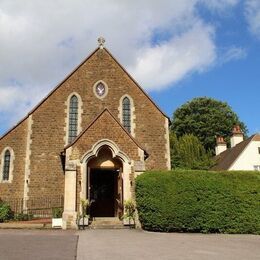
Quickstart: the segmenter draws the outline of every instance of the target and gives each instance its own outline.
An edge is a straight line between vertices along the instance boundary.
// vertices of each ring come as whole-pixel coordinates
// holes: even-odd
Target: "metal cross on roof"
[[[99,48],[103,48],[105,43],[105,39],[102,37],[100,37],[98,38]]]

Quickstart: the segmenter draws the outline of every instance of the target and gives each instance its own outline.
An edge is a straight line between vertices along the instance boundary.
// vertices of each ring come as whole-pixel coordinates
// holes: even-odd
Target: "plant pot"
[[[83,217],[85,218],[81,217],[78,221],[78,225],[79,229],[82,228],[84,229],[84,227],[89,225],[89,218],[87,217]]]
[[[62,218],[52,218],[52,228],[61,228],[62,226]]]

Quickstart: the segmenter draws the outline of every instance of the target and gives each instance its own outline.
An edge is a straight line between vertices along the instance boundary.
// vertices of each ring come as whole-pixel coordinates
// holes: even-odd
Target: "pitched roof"
[[[76,68],[70,73],[46,96],[23,118],[13,127],[1,136],[0,135],[0,140],[5,136],[12,131],[19,125],[24,121],[42,104],[67,80],[73,75],[76,71],[100,49],[98,46],[94,51],[89,54]],[[106,48],[101,49],[104,50],[111,56],[111,57],[119,66],[128,76],[137,86],[144,94],[154,105],[169,121],[169,125],[171,123],[170,119],[156,104],[142,88],[133,78],[125,69],[115,58]]]
[[[149,154],[147,152],[137,141],[122,125],[119,121],[109,110],[110,109],[105,108],[88,126],[84,129],[81,132],[74,140],[73,142],[67,145],[64,149],[64,151],[66,150],[70,147],[74,145],[84,134],[102,115],[103,114],[107,112],[112,118],[132,140],[140,149],[144,151],[145,155],[145,158],[148,158]]]
[[[260,141],[260,134],[254,134],[249,138],[241,142],[235,146],[226,150],[213,158],[216,163],[215,166],[212,167],[211,170],[228,170],[231,166],[236,160],[239,156],[245,149],[251,141]]]

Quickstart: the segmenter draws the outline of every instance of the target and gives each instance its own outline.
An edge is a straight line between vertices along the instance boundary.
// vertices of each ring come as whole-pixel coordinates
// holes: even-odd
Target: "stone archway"
[[[113,159],[111,148],[107,145],[103,145],[99,150],[97,156],[89,160],[87,164],[87,176],[86,180],[87,192],[86,197],[90,202],[90,216],[94,218],[97,217],[118,217],[120,218],[123,214],[123,178],[122,180],[123,164],[121,159],[116,156]]]
[[[113,172],[117,179],[117,187],[115,187],[115,192],[114,201],[115,205],[114,210],[114,216],[119,217],[123,215],[123,201],[131,198],[131,183],[130,179],[131,169],[131,161],[129,157],[123,152],[119,149],[117,145],[112,141],[107,139],[103,139],[93,145],[91,150],[84,154],[81,159],[82,171],[82,188],[80,198],[88,198],[91,202],[93,193],[91,195],[91,181],[90,177],[94,170],[105,173]]]
[[[91,199],[89,189],[91,170],[92,169],[116,171],[120,170],[118,174],[114,173],[121,181],[121,191],[120,186],[114,191],[120,193],[120,198],[116,193],[113,200],[119,204],[114,207],[114,215],[119,216],[123,214],[123,201],[132,198],[131,188],[132,182],[130,179],[133,164],[129,157],[123,152],[119,148],[113,141],[107,139],[103,139],[94,144],[91,149],[82,156],[81,159],[70,159],[71,147],[66,151],[65,178],[64,207],[63,218],[63,228],[76,228],[77,210],[77,203],[82,199]],[[121,203],[121,208],[119,207]]]

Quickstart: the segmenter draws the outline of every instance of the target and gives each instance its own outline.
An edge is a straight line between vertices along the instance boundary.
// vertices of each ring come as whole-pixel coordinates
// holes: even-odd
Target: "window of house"
[[[260,171],[260,165],[255,165],[253,166],[255,171]]]
[[[258,152],[260,155],[260,147],[258,147]]]
[[[130,134],[131,132],[131,106],[130,101],[128,97],[125,97],[122,102],[122,119],[123,119],[122,121],[123,125]]]
[[[9,180],[10,170],[11,154],[9,150],[6,150],[4,156],[3,172],[3,176],[2,180],[4,181],[8,181]]]
[[[68,132],[69,130],[68,137],[68,143],[71,143],[76,137],[78,133],[78,99],[76,95],[73,95],[70,100],[69,109],[69,125]]]

